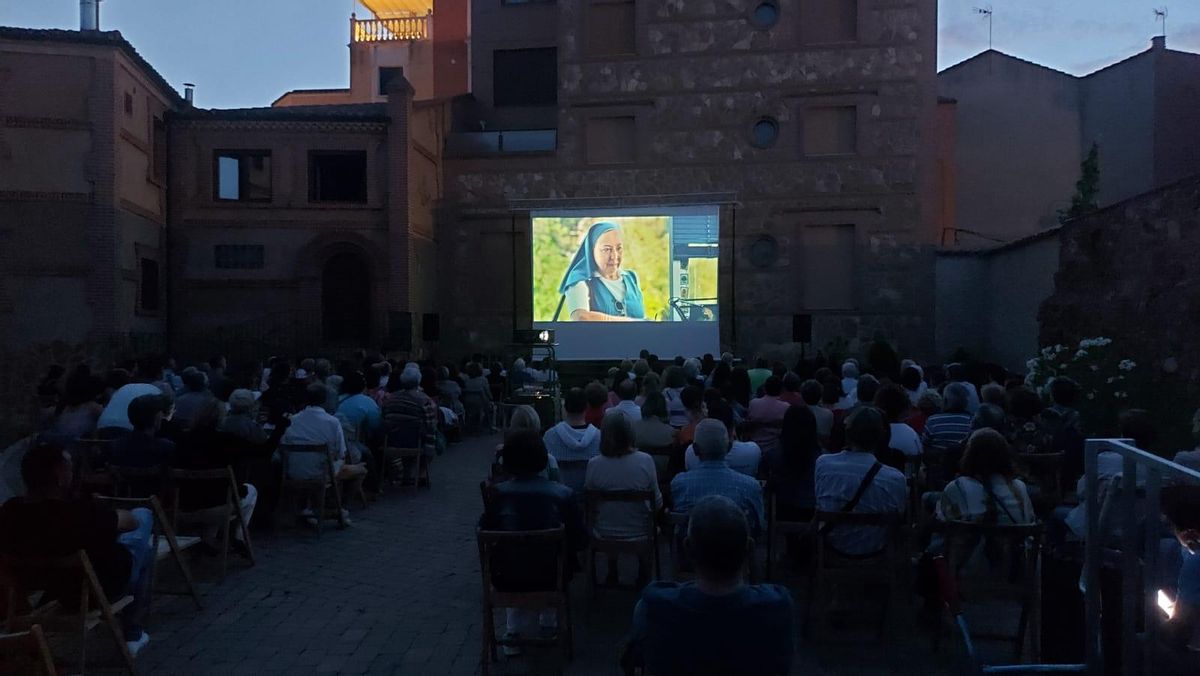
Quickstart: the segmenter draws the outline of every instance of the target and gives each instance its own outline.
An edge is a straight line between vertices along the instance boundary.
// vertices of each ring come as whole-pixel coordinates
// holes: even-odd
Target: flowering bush
[[[1082,339],[1075,348],[1060,344],[1043,348],[1039,354],[1025,362],[1028,370],[1025,380],[1026,384],[1037,391],[1050,404],[1048,384],[1056,377],[1067,376],[1079,384],[1081,397],[1077,403],[1088,430],[1096,433],[1114,426],[1119,410],[1129,407],[1130,393],[1130,376],[1138,364],[1115,353],[1111,339],[1104,337]]]

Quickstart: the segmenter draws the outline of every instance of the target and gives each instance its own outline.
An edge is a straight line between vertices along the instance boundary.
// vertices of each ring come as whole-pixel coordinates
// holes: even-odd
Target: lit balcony
[[[432,0],[360,0],[373,13],[373,19],[358,19],[352,13],[351,20],[351,43],[366,43],[419,40],[429,39],[431,34]]]

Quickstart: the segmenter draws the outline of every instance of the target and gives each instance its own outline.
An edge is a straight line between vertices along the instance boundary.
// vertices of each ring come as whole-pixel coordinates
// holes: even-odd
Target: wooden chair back
[[[27,631],[4,635],[0,635],[0,674],[24,674],[42,676],[56,676],[56,671],[53,657],[40,624],[34,624]]]
[[[571,459],[567,460],[557,460],[560,482],[578,492],[583,490],[583,486],[586,475],[587,467],[589,460],[585,459]]]
[[[780,519],[778,515],[777,492],[771,488],[769,480],[764,489],[764,496],[767,507],[767,544],[765,573],[767,581],[772,581],[774,574],[774,567],[779,548],[780,536],[787,535],[804,535],[813,531],[814,525],[812,520],[794,521]]]
[[[152,570],[157,572],[157,562],[170,557],[176,563],[187,587],[186,591],[160,590],[151,586],[152,595],[147,607],[147,617],[151,611],[153,603],[153,594],[162,593],[178,595],[190,595],[198,610],[203,610],[203,605],[189,565],[183,554],[184,550],[197,545],[202,541],[199,537],[177,538],[174,528],[157,496],[142,498],[130,498],[99,496],[94,499],[116,509],[145,508],[151,510],[154,520],[152,545],[155,553],[155,561]],[[152,579],[157,579],[157,574],[152,574]]]
[[[865,587],[869,585],[882,584],[888,587],[882,598],[878,628],[879,637],[883,636],[891,597],[897,585],[897,568],[899,561],[897,545],[900,541],[900,530],[905,518],[903,513],[826,512],[818,509],[814,514],[813,527],[817,529],[815,571],[810,583],[810,601],[805,611],[803,634],[808,635],[813,613],[823,614],[827,607],[820,596],[827,596],[831,582],[841,582]],[[879,553],[862,557],[850,557],[839,553],[828,544],[829,534],[835,530],[851,528],[884,528],[884,545]]]
[[[239,494],[232,467],[227,466],[223,468],[201,469],[184,469],[172,468],[167,471],[171,483],[172,503],[172,526],[177,527],[179,518],[182,513],[185,523],[209,516],[215,511],[221,511],[232,517],[230,512],[238,507],[238,500],[234,498]],[[201,510],[187,511],[181,510],[180,496],[189,484],[206,483],[221,482],[226,493],[225,503]]]
[[[588,558],[588,569],[594,592],[599,586],[596,571],[596,555],[602,553],[614,557],[623,553],[636,554],[645,566],[653,566],[655,579],[660,578],[657,529],[655,518],[655,497],[653,491],[624,490],[612,491],[584,490],[585,515],[590,535]],[[614,503],[634,506],[644,509],[643,536],[635,538],[607,538],[599,535],[596,530],[603,505]]]
[[[155,495],[166,501],[167,495],[167,474],[165,466],[140,467],[134,466],[109,465],[107,471],[111,478],[113,490],[115,497],[133,498],[143,498]]]

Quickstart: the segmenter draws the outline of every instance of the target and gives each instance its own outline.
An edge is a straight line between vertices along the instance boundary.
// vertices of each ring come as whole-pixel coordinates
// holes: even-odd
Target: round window
[[[749,258],[752,265],[758,268],[766,268],[770,267],[775,263],[778,253],[778,242],[774,237],[768,234],[764,234],[759,236],[751,243],[749,251]]]
[[[780,9],[777,3],[773,1],[761,2],[755,6],[751,14],[751,21],[754,26],[759,29],[766,29],[775,25],[779,18]]]
[[[768,117],[764,117],[755,122],[752,131],[752,141],[753,145],[759,148],[766,148],[772,145],[776,141],[779,131],[779,127],[778,123],[775,119]]]

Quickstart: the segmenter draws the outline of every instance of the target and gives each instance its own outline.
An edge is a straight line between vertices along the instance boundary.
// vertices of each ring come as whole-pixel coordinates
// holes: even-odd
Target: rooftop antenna
[[[993,10],[991,5],[989,5],[984,8],[978,7],[973,8],[974,12],[986,18],[989,26],[989,50],[993,49],[993,32],[992,28],[993,24]]]
[[[1154,9],[1155,18],[1156,22],[1162,21],[1162,35],[1165,39],[1167,32],[1167,22],[1168,10],[1166,6]]]

